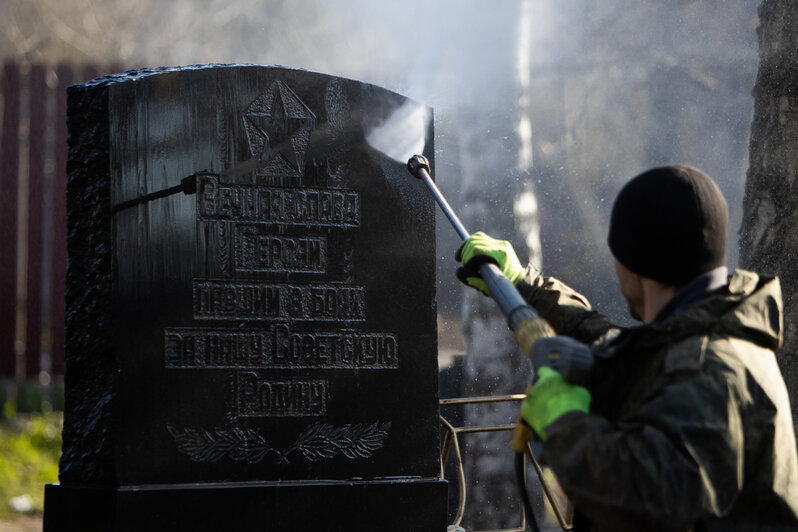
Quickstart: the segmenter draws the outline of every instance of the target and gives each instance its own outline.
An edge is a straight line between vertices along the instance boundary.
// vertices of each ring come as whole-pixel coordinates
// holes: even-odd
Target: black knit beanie
[[[671,165],[651,169],[635,177],[623,187],[615,201],[612,212],[608,240],[610,249],[616,259],[632,272],[672,286],[681,287],[703,273],[725,264],[728,217],[727,204],[720,190],[711,178],[700,170],[689,166]]]

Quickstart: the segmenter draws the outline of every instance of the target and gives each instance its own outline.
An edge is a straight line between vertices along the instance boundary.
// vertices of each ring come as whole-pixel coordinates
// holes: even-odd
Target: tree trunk
[[[785,317],[785,342],[777,356],[790,394],[793,414],[798,413],[798,370],[796,324],[798,320],[798,269],[794,263],[798,248],[798,102],[798,7],[793,0],[764,0],[759,8],[760,26],[758,30],[760,54],[760,67],[754,92],[755,104],[750,146],[750,161],[745,192],[743,222],[740,231],[740,265],[762,274],[780,276],[784,297]]]

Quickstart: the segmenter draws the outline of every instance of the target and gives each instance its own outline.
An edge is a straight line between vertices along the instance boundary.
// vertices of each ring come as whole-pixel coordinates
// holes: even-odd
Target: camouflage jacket
[[[597,358],[589,386],[593,399],[590,414],[570,413],[549,425],[542,455],[579,511],[576,530],[760,531],[798,530],[798,463],[789,398],[773,352],[782,344],[781,288],[778,281],[738,269],[725,287],[710,292],[694,305],[663,320],[628,329],[615,328],[606,317],[591,310],[585,298],[557,280],[530,273],[518,288],[557,332],[592,345]]]

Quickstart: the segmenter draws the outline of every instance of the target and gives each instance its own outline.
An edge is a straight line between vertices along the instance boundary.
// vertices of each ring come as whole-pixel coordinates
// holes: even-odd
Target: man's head
[[[690,166],[671,165],[651,169],[635,177],[623,187],[615,201],[612,212],[608,240],[610,249],[617,261],[629,272],[654,281],[665,287],[679,288],[702,274],[725,264],[728,223],[728,208],[722,193],[711,178],[699,170]]]

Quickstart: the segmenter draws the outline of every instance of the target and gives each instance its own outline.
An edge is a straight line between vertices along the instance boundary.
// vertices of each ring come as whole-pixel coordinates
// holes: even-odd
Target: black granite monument
[[[247,65],[213,65],[126,72],[69,88],[68,245],[66,412],[59,484],[46,486],[44,531],[98,530],[441,531],[446,529],[446,486],[440,481],[434,261],[434,204],[403,167],[366,143],[364,138],[409,100],[376,86],[305,71]],[[432,123],[426,129],[425,156],[433,158]]]

